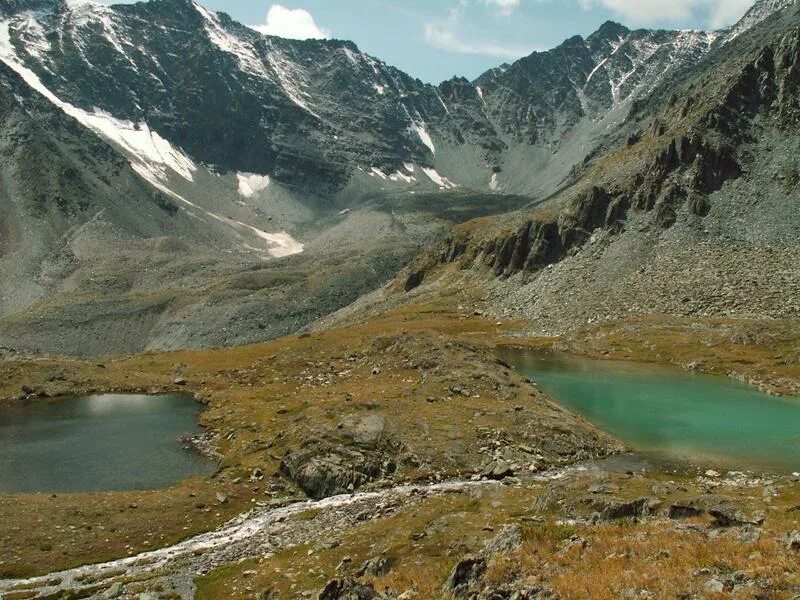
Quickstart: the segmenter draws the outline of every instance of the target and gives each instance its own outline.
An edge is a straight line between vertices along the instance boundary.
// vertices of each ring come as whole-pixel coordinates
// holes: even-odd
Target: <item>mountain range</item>
[[[529,275],[579,253],[596,229],[619,231],[637,209],[655,215],[659,232],[679,222],[683,205],[695,216],[717,218],[708,197],[748,170],[738,153],[759,139],[750,125],[775,110],[783,121],[770,131],[780,148],[791,146],[796,75],[789,37],[798,27],[798,3],[792,0],[761,0],[732,28],[716,32],[634,30],[609,21],[588,38],[572,37],[556,48],[493,69],[472,81],[460,78],[429,86],[340,40],[295,41],[266,36],[189,0],[163,0],[108,6],[82,0],[0,0],[0,345],[16,351],[81,355],[258,342],[296,331],[380,287],[414,258],[405,289],[417,288],[432,267],[429,249],[445,238],[447,260],[479,255],[495,276]],[[706,119],[734,103],[731,94],[743,95],[748,121],[727,132]],[[771,239],[784,236],[784,202],[759,214]],[[449,233],[454,224],[498,214],[480,234]],[[503,291],[502,310],[513,310],[515,289]],[[752,85],[773,87],[750,99]],[[791,180],[794,167],[789,159],[783,175]]]

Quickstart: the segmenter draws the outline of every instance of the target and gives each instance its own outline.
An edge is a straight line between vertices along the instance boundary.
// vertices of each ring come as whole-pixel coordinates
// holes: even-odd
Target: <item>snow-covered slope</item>
[[[791,0],[761,0],[737,27],[722,33],[633,30],[608,22],[589,38],[573,37],[557,48],[490,71],[473,82],[457,79],[435,86],[426,85],[358,50],[352,43],[333,40],[294,41],[265,36],[191,0],[153,0],[130,5],[107,6],[86,0],[3,0],[0,13],[5,14],[3,52],[38,88],[45,89],[95,130],[135,154],[137,170],[162,182],[165,164],[186,180],[195,165],[208,165],[219,171],[255,174],[305,194],[329,198],[356,187],[393,189],[470,187],[545,195],[559,187],[626,115],[632,100],[646,95],[673,71],[701,61],[719,38],[730,39],[787,5]],[[403,169],[406,163],[436,171],[437,177],[412,177]],[[509,174],[523,156],[538,174]]]

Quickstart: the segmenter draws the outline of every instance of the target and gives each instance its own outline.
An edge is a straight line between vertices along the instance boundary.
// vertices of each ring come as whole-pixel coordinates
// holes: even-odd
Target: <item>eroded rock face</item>
[[[292,481],[310,497],[316,499],[352,492],[369,482],[393,473],[396,469],[396,463],[393,457],[379,450],[372,450],[347,447],[320,440],[309,440],[299,451],[287,453],[282,460],[280,469],[282,474]]]

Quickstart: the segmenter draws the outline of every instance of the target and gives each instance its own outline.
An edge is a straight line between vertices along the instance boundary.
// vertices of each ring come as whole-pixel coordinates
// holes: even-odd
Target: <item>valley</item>
[[[222,455],[219,471],[210,478],[187,481],[164,491],[0,496],[0,538],[8,552],[0,568],[4,576],[23,577],[131,556],[130,562],[80,569],[56,585],[52,576],[35,583],[0,582],[6,597],[40,597],[23,590],[40,586],[43,597],[60,588],[99,594],[113,587],[129,594],[162,593],[194,594],[194,576],[199,597],[250,597],[264,591],[312,597],[330,580],[348,576],[339,564],[348,556],[354,573],[363,562],[384,554],[392,559],[390,572],[358,578],[381,592],[436,594],[457,563],[507,527],[521,530],[520,547],[512,543],[474,588],[544,589],[570,595],[592,569],[608,569],[602,557],[619,551],[619,569],[637,569],[645,588],[648,575],[666,568],[706,570],[684,589],[700,589],[715,578],[726,583],[727,569],[748,573],[739,584],[756,593],[764,581],[774,597],[790,597],[796,583],[788,538],[795,528],[800,489],[791,474],[707,476],[707,466],[676,470],[628,461],[591,462],[626,451],[624,446],[562,409],[496,358],[497,345],[518,343],[523,323],[486,321],[464,305],[420,303],[353,326],[244,348],[120,357],[102,363],[47,359],[9,359],[2,363],[6,403],[25,385],[36,396],[96,392],[191,391],[206,405],[201,420]],[[712,336],[753,336],[754,323],[729,323],[681,328],[674,324],[650,324],[645,339],[660,340],[649,360],[663,363],[683,361],[681,343],[696,349]],[[722,373],[737,364],[742,378],[755,380],[780,361],[764,327],[760,343],[719,345],[719,360],[698,354],[699,369]],[[582,337],[529,340],[537,348],[573,348],[578,353],[635,358],[635,337],[597,345],[607,337],[596,332]],[[721,528],[709,515],[718,510],[765,515],[764,524],[733,523]],[[632,583],[620,572],[594,588],[588,598],[623,593]],[[531,570],[526,543],[553,555],[552,571]],[[239,513],[249,514],[217,531],[220,546],[191,538],[192,532],[214,530]],[[189,537],[166,564],[145,553]],[[669,517],[670,506],[700,502],[689,523]],[[641,497],[653,505],[622,532],[613,521],[635,513]],[[595,521],[593,513],[628,502],[621,516]],[[797,363],[783,370],[781,380],[800,381]],[[235,545],[228,540],[237,526],[248,533]],[[382,527],[393,533],[377,546],[374,532]],[[709,552],[683,556],[686,543]],[[747,557],[759,552],[765,566],[756,568]],[[307,505],[305,498],[347,494]],[[308,569],[296,569],[298,555],[308,556]],[[752,536],[754,541],[742,544],[737,536]],[[175,384],[177,368],[186,383]],[[249,558],[236,568],[224,565]]]
[[[800,466],[796,460],[800,384],[800,136],[800,1],[758,0],[735,26],[715,31],[634,30],[614,22],[478,76],[428,85],[339,39],[295,40],[266,35],[190,0],[165,0],[109,5],[80,0],[0,0],[0,416],[9,414],[7,447],[59,469],[58,431],[75,425],[69,449],[90,451],[49,487],[17,458],[0,491],[0,598],[7,600],[100,598],[394,600],[453,598],[476,600],[800,598]],[[111,409],[113,398],[146,404],[159,423],[105,420],[92,438],[97,414]],[[124,453],[110,484],[100,482],[105,444]],[[125,478],[138,456],[151,458],[147,483]]]

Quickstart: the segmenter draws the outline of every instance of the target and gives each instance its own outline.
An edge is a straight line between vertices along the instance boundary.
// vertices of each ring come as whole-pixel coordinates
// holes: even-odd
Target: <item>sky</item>
[[[362,50],[426,82],[437,83],[457,75],[473,79],[488,69],[522,57],[536,50],[546,50],[577,34],[587,36],[608,20],[615,20],[632,28],[639,27],[678,29],[714,29],[732,25],[748,10],[754,0],[281,0],[277,3],[266,0],[198,0],[207,8],[228,13],[236,20],[269,34],[297,38],[321,37],[352,40]]]

